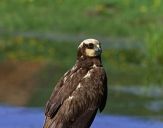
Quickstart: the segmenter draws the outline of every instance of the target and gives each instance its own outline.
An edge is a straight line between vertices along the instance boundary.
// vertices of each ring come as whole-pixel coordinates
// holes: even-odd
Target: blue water
[[[44,118],[43,110],[39,108],[34,108],[16,107],[4,106],[0,106],[0,128],[41,128],[43,124]],[[104,115],[100,114],[98,115],[97,115],[93,124],[91,128],[163,128],[163,122],[161,122],[154,120],[150,120],[137,117],[120,116],[110,115]]]

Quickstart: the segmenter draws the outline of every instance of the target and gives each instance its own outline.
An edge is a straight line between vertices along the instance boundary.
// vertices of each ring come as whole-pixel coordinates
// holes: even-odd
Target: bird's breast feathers
[[[104,82],[105,72],[103,68],[103,67],[96,66],[95,64],[88,69],[75,66],[69,71],[64,75],[63,80],[63,86],[66,86],[65,90],[66,88],[67,90],[72,89],[73,91],[77,91],[77,92],[84,89],[85,90],[89,90],[91,94],[92,89],[94,93],[96,90],[98,93],[102,93],[101,91],[103,90]]]

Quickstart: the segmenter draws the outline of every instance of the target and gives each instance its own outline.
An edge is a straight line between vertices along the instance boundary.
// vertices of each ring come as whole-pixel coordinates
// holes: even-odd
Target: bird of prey
[[[101,61],[101,55],[102,51],[100,42],[98,40],[94,39],[85,39],[79,46],[77,52],[77,59],[75,65],[71,68],[73,69],[68,70],[59,81],[55,87],[53,91],[51,96],[46,105],[45,112],[45,119],[44,128],[89,128],[91,125],[95,117],[98,110],[101,112],[104,108],[106,103],[107,97],[107,77]]]

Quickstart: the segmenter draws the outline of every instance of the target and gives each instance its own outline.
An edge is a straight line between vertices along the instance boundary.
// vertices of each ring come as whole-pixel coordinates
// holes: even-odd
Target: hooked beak
[[[102,49],[100,47],[96,47],[95,50],[95,51],[98,55],[102,53]]]

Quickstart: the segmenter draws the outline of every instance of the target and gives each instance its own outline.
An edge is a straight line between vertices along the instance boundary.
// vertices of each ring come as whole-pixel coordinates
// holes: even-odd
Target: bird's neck
[[[89,68],[93,66],[94,65],[101,67],[102,66],[101,57],[99,56],[97,57],[82,57],[78,58],[76,64],[79,66],[77,67],[85,68]]]

